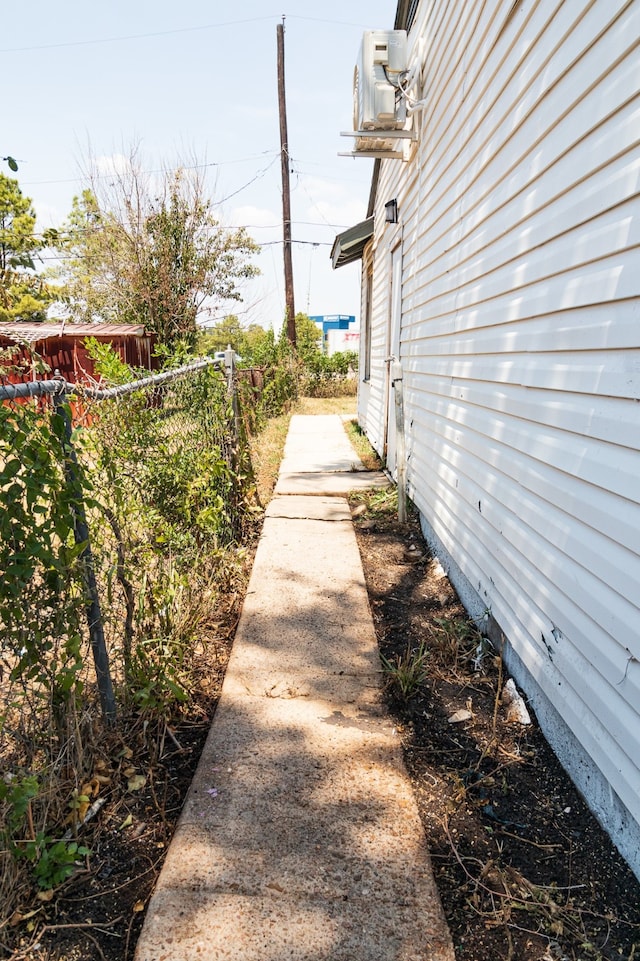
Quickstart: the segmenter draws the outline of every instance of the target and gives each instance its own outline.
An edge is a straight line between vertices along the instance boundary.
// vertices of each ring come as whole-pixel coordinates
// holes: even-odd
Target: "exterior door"
[[[389,322],[387,341],[387,373],[386,382],[387,386],[386,419],[386,466],[392,476],[396,477],[396,432],[395,393],[392,383],[393,361],[400,361],[400,340],[402,297],[402,247],[399,243],[391,252],[391,280]]]

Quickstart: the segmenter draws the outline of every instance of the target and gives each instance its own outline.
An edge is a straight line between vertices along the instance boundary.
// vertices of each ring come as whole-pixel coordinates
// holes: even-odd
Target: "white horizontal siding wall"
[[[640,0],[481,2],[423,0],[409,36],[413,54],[423,65],[425,107],[417,121],[419,144],[410,162],[383,161],[377,195],[374,273],[374,332],[378,361],[371,378],[380,377],[388,320],[389,256],[384,224],[384,202],[397,196],[403,231],[403,310],[401,342],[407,420],[408,474],[413,497],[435,535],[496,620],[532,679],[566,723],[634,820],[640,826],[640,222]],[[371,424],[378,441],[382,413],[376,408]]]
[[[382,455],[386,439],[386,417],[388,390],[388,371],[386,360],[389,352],[388,341],[388,320],[390,301],[390,292],[389,279],[384,269],[377,269],[373,272],[370,311],[372,323],[370,347],[371,355],[369,381],[360,381],[358,396],[358,410],[359,422],[376,450]],[[380,266],[380,256],[370,245],[364,252],[362,271],[362,303],[366,305],[366,293],[367,273],[371,268],[372,258],[376,260]],[[359,366],[362,375],[365,367],[364,360],[361,355]],[[361,348],[367,338],[361,338]]]

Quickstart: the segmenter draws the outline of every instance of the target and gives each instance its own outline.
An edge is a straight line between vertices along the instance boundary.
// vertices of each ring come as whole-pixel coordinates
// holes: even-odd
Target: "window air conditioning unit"
[[[398,130],[404,127],[406,120],[406,101],[400,94],[398,86],[398,76],[407,70],[407,38],[405,30],[371,30],[364,33],[358,61],[354,73],[354,113],[353,122],[355,131],[367,131]]]

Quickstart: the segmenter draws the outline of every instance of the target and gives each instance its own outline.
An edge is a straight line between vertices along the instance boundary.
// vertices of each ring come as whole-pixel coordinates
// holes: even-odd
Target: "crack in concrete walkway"
[[[345,492],[389,483],[384,475],[365,471],[347,440],[340,416],[292,417],[276,493],[269,506],[216,715],[145,920],[135,961],[432,961],[455,961],[432,872],[430,860],[398,737],[382,701],[378,652],[362,568]]]

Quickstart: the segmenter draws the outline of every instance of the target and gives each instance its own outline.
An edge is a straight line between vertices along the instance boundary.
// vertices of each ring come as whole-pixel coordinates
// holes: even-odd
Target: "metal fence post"
[[[116,705],[104,632],[93,559],[82,489],[79,481],[77,456],[72,443],[72,426],[68,408],[66,404],[67,396],[66,383],[57,370],[53,379],[61,382],[61,388],[54,396],[54,411],[63,418],[65,436],[64,467],[66,481],[74,495],[74,535],[76,543],[85,545],[80,557],[81,566],[86,595],[86,614],[102,710],[105,719],[109,722],[114,722],[116,715]]]
[[[235,381],[235,352],[229,344],[225,352],[225,358],[224,362],[227,380],[227,385],[228,395],[231,400],[233,420],[234,436],[234,447],[237,448],[239,437],[239,410],[237,392],[237,387]]]

